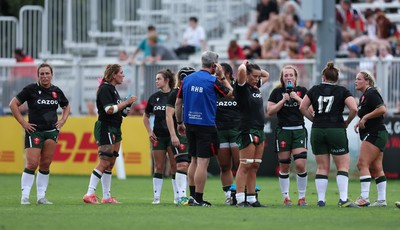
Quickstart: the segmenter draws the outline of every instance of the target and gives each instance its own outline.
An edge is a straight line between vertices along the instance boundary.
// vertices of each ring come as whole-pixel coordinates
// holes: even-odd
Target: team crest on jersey
[[[54,90],[52,93],[52,97],[55,99],[57,99],[58,96],[56,92]]]
[[[36,145],[40,144],[40,138],[36,137],[33,139],[33,143]]]
[[[159,100],[159,98],[156,98],[157,103]]]
[[[186,146],[185,144],[180,144],[179,147],[180,152],[181,151],[185,150]]]
[[[296,91],[296,93],[300,98],[302,96],[302,92],[300,91]]]
[[[255,135],[253,136],[254,142],[254,143],[258,144],[259,142],[259,137]]]
[[[153,147],[157,147],[159,142],[156,140],[153,142]]]
[[[283,140],[279,143],[280,147],[281,148],[285,148],[287,146],[287,142]]]
[[[38,93],[40,96],[42,91],[40,90],[39,90]]]

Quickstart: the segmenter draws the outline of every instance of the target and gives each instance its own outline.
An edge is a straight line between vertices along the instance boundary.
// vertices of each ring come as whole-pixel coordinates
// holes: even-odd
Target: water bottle
[[[286,85],[286,93],[288,93],[290,95],[291,92],[295,90],[294,89],[291,81],[289,80]],[[288,104],[291,105],[294,103],[294,99],[292,98],[291,97],[288,101]]]
[[[132,104],[129,104],[127,107],[122,110],[122,116],[125,117],[129,114]],[[125,98],[124,101],[125,101],[131,97],[131,96],[130,92]]]

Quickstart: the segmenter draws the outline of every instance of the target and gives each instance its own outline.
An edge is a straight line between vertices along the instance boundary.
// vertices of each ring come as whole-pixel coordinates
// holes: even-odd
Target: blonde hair
[[[360,74],[362,74],[364,78],[364,80],[368,81],[369,82],[369,86],[374,87],[375,87],[376,82],[375,78],[371,72],[364,70],[366,71],[361,71]]]

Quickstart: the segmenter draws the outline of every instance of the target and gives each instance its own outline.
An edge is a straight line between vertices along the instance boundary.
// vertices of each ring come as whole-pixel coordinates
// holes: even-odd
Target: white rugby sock
[[[325,203],[325,195],[328,183],[328,179],[316,178],[315,180],[316,188],[318,195],[318,201],[324,201]]]
[[[104,174],[99,171],[100,170],[94,169],[91,175],[89,184],[87,194],[88,195],[94,194],[97,187],[98,183],[103,175]]]
[[[21,180],[21,189],[22,197],[28,197],[29,199],[31,189],[34,182],[34,177],[35,179],[34,171],[33,173],[29,173],[25,172],[26,170],[22,173]]]
[[[241,192],[243,193],[236,193],[236,196],[237,204],[241,203],[245,201],[245,193]]]
[[[45,197],[45,194],[48,186],[49,178],[49,173],[45,174],[44,174],[39,170],[36,177],[37,196],[37,200],[38,200]]]
[[[367,175],[369,176],[360,176],[361,192],[361,197],[365,198],[365,199],[369,198],[370,188],[371,180],[371,176]]]
[[[112,172],[108,171],[105,171],[101,178],[102,187],[103,197],[105,199],[109,199],[111,196],[110,192],[111,188]]]
[[[339,192],[340,198],[343,201],[347,201],[348,197],[348,177],[343,175],[337,175],[336,178]]]
[[[305,173],[298,173],[296,177],[298,190],[298,198],[304,198],[306,195],[307,182],[308,178],[307,172],[303,172]]]
[[[377,200],[386,200],[386,189],[387,181],[383,181],[381,182],[380,182],[376,184],[378,193],[378,197]]]
[[[153,176],[153,193],[154,197],[160,197],[163,183],[163,179],[161,178],[162,179],[158,178],[154,178]]]
[[[186,197],[187,181],[187,175],[183,173],[177,172],[176,171],[176,175],[175,179],[178,192],[179,197]]]
[[[290,198],[289,193],[290,181],[289,177],[289,173],[285,173],[279,172],[279,182],[282,196],[285,200],[285,198]]]

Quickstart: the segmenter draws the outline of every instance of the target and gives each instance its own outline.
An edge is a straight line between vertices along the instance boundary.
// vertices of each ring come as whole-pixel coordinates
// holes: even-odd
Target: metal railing
[[[102,59],[77,60],[73,63],[68,63],[50,62],[54,68],[54,76],[53,83],[62,89],[70,101],[72,108],[72,115],[83,115],[87,113],[86,103],[89,101],[94,101],[96,97],[96,91],[99,84],[98,79],[102,77],[106,65],[112,63],[118,63],[118,60],[114,60],[102,61]],[[165,61],[154,64],[141,64],[123,65],[125,76],[124,83],[117,88],[122,97],[130,94],[138,96],[139,101],[146,100],[157,90],[155,83],[155,77],[158,71],[168,68],[176,72],[183,66],[190,66],[200,69],[200,60],[196,61],[191,60],[189,61]],[[270,72],[270,81],[261,88],[263,98],[266,104],[271,90],[279,84],[280,69],[287,64],[291,64],[297,67],[300,73],[299,84],[309,89],[312,85],[319,84],[321,80],[320,70],[317,70],[315,60],[311,59],[305,60],[259,60],[253,61]],[[386,104],[388,113],[393,114],[399,112],[398,108],[400,101],[400,95],[399,91],[400,87],[400,57],[390,61],[379,61],[373,62],[377,85]],[[11,98],[28,83],[35,81],[35,77],[33,77],[10,84],[10,80],[14,78],[11,74],[15,68],[31,68],[37,66],[30,64],[0,63],[0,93],[2,100],[2,113],[9,113],[8,104]],[[356,73],[360,71],[359,66],[365,60],[361,59],[335,59],[335,65],[341,70],[339,84],[347,87],[356,99],[362,94],[354,89],[354,84]],[[220,60],[220,62],[227,62],[227,60]]]
[[[12,57],[14,51],[17,47],[17,39],[19,36],[19,27],[18,20],[16,17],[6,16],[0,16],[0,39],[1,37],[0,44],[0,57]]]

